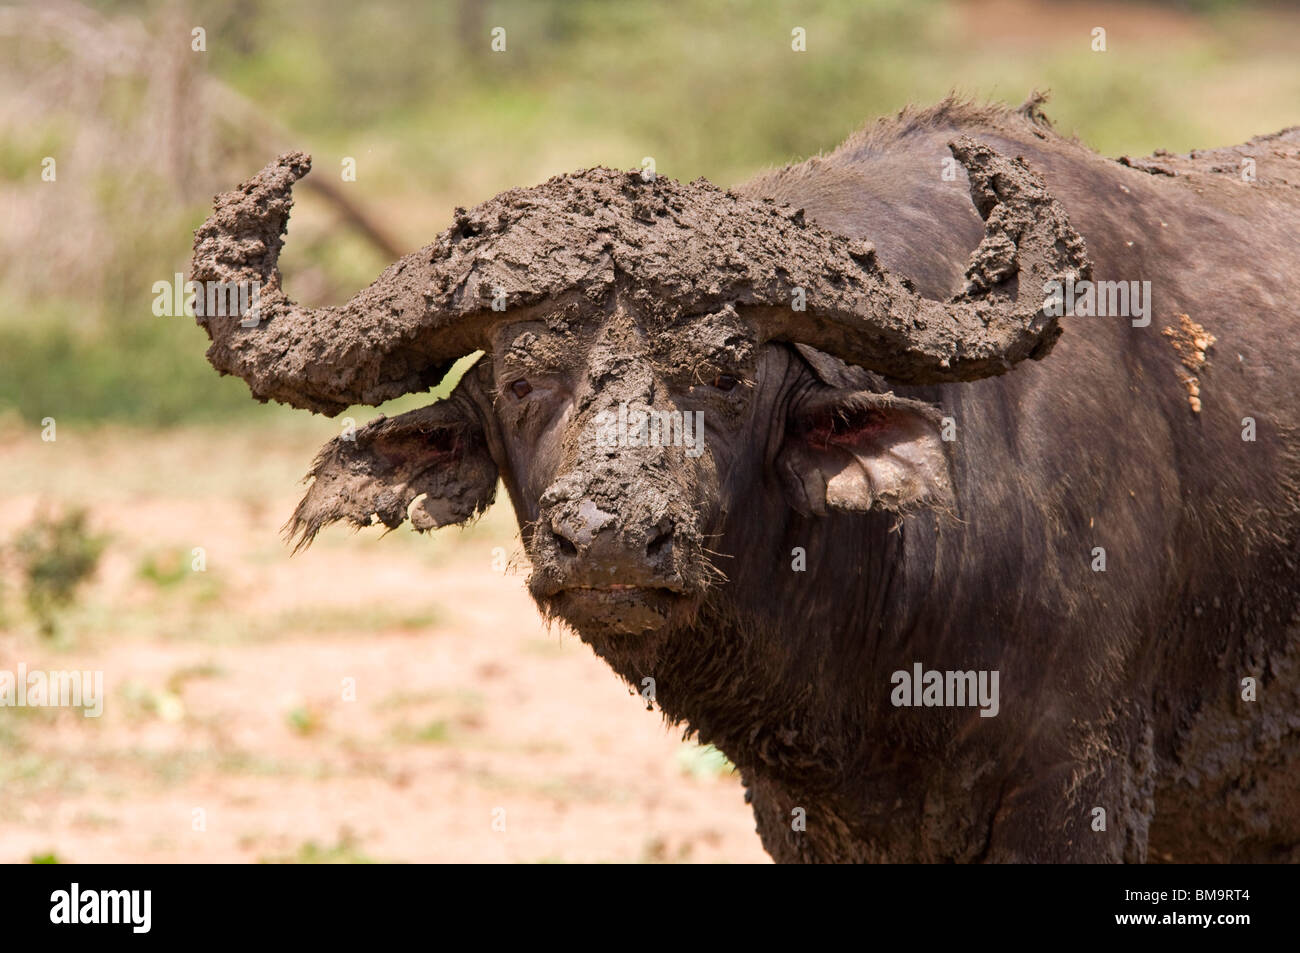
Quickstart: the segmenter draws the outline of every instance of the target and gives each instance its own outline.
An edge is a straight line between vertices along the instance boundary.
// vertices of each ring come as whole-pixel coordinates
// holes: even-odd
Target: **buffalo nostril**
[[[557,547],[562,554],[566,556],[576,556],[578,551],[574,543],[564,535],[557,531],[553,531],[553,535],[555,539]]]
[[[649,542],[646,548],[646,552],[648,556],[653,557],[659,555],[671,542],[673,535],[673,529],[669,528],[656,536]]]

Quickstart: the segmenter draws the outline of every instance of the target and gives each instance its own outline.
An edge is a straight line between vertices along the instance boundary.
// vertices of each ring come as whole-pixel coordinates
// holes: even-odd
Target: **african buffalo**
[[[473,519],[506,484],[532,565],[529,587],[544,615],[564,621],[639,692],[649,684],[664,715],[725,752],[741,771],[765,847],[777,861],[1300,861],[1300,304],[1300,128],[1221,150],[1113,161],[1053,132],[1034,97],[1018,110],[950,101],[877,122],[826,155],[761,176],[731,191],[598,167],[503,193],[456,218],[434,243],[396,262],[346,306],[308,311],[283,295],[277,264],[295,182],[310,169],[306,155],[288,154],[217,202],[194,242],[194,280],[258,283],[257,307],[241,317],[201,316],[215,368],[247,380],[254,395],[329,415],[435,386],[458,357],[485,351],[445,401],[367,426],[324,447],[290,528],[303,546],[331,520],[433,528]]]

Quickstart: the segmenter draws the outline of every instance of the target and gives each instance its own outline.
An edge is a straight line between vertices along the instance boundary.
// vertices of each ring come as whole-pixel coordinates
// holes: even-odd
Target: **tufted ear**
[[[288,538],[297,540],[295,552],[310,545],[319,530],[330,523],[344,519],[358,527],[372,525],[376,519],[391,529],[408,519],[418,532],[467,521],[485,510],[494,499],[498,476],[481,418],[483,391],[480,367],[470,368],[450,396],[433,404],[392,418],[381,417],[348,435],[336,437],[321,449],[308,476],[314,480],[285,528]]]
[[[790,412],[784,442],[774,462],[792,508],[804,514],[824,515],[833,511],[862,512],[875,508],[902,513],[924,505],[944,510],[955,505],[947,453],[942,443],[940,411],[927,404],[869,390],[829,387],[816,390]]]

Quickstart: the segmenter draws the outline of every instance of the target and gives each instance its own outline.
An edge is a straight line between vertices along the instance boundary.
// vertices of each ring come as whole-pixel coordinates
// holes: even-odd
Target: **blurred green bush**
[[[108,540],[106,536],[93,533],[88,529],[86,511],[74,508],[60,514],[40,513],[21,531],[11,546],[21,571],[27,606],[43,635],[54,635],[58,613],[74,604],[80,587],[94,574]]]

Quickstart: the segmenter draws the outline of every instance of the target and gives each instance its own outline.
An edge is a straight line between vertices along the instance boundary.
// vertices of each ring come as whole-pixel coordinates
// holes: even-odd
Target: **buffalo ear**
[[[929,404],[866,390],[828,388],[816,392],[791,411],[783,444],[774,462],[791,506],[803,514],[824,515],[832,511],[865,512],[873,508],[902,513],[921,506],[951,510],[955,505],[948,455],[943,445],[940,412]]]
[[[372,525],[375,517],[392,530],[408,519],[418,532],[467,521],[485,510],[494,499],[498,475],[472,393],[474,373],[471,369],[448,398],[393,418],[381,417],[350,434],[334,438],[321,449],[308,476],[314,479],[285,529],[290,539],[297,538],[296,551],[308,546],[323,526],[344,519],[358,527]]]

